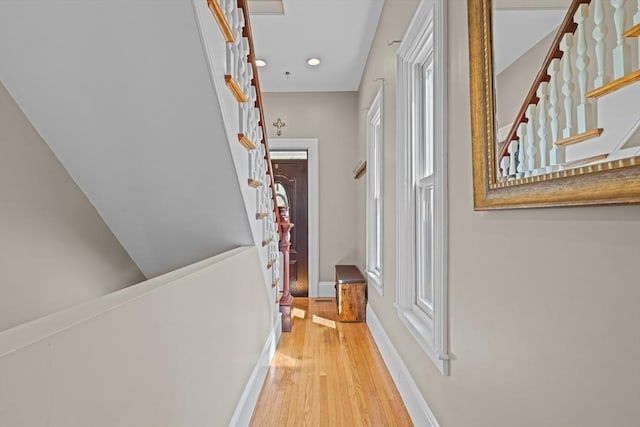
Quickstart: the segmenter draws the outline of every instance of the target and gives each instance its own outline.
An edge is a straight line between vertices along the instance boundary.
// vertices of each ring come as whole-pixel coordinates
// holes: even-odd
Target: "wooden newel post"
[[[283,293],[280,302],[280,311],[282,315],[282,332],[291,332],[292,327],[291,310],[293,298],[290,292],[289,284],[289,261],[290,239],[290,231],[294,224],[289,221],[289,207],[278,207],[281,219],[281,238],[279,242],[279,248],[282,254],[283,264],[282,278],[283,282]]]

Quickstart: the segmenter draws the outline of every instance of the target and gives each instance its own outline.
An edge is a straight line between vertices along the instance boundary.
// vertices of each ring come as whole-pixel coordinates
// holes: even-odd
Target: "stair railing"
[[[565,149],[569,146],[601,136],[604,130],[597,127],[597,112],[595,100],[600,97],[640,80],[640,70],[632,71],[632,60],[631,47],[625,38],[640,36],[640,1],[614,0],[573,0],[570,5],[546,56],[498,154],[499,180],[505,180],[535,176],[606,159],[612,152],[595,153],[587,157],[570,161],[565,161]],[[609,77],[608,63],[613,64],[613,78]],[[587,34],[587,28],[593,28],[592,34]]]
[[[282,226],[283,222],[278,209],[273,170],[269,150],[259,79],[247,0],[205,0],[219,27],[226,42],[226,54],[225,83],[237,101],[239,122],[237,135],[239,143],[247,149],[249,160],[249,176],[246,183],[257,190],[256,207],[256,219],[263,222],[263,236],[262,245],[267,248],[267,269],[271,269],[272,287],[276,287],[281,278],[280,263],[282,256],[279,250],[279,242],[283,236]],[[283,277],[283,284],[288,285],[288,277]]]

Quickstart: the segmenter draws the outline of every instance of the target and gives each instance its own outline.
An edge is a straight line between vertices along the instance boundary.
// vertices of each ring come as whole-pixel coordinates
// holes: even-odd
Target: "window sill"
[[[397,313],[399,318],[413,336],[419,345],[443,375],[448,375],[449,363],[449,357],[446,355],[441,355],[436,351],[434,343],[433,325],[433,321],[423,314],[419,314],[410,309],[406,309],[396,304]]]
[[[366,274],[368,283],[368,285],[371,285],[377,292],[380,296],[383,296],[383,288],[382,283],[381,276],[379,273],[368,270],[366,270]]]

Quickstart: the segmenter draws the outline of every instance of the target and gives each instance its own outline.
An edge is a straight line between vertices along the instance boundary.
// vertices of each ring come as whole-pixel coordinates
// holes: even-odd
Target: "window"
[[[445,122],[446,103],[445,44],[445,0],[422,0],[398,50],[397,59],[398,154],[397,159],[397,290],[396,295],[398,315],[426,353],[444,375],[448,375],[447,280],[447,218]]]
[[[382,203],[383,163],[383,88],[381,85],[369,109],[367,117],[367,183],[366,216],[366,235],[367,239],[366,256],[366,271],[370,284],[382,295],[383,291],[382,280],[383,238],[382,226],[383,222],[382,215],[383,207]]]

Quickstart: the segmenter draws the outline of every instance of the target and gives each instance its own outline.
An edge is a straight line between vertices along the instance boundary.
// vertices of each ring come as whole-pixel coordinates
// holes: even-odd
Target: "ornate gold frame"
[[[471,109],[474,206],[475,210],[560,206],[619,204],[640,203],[640,157],[631,158],[561,171],[533,177],[498,182],[495,170],[496,144],[495,116],[492,40],[492,0],[468,0],[469,57],[470,61],[470,95]]]

